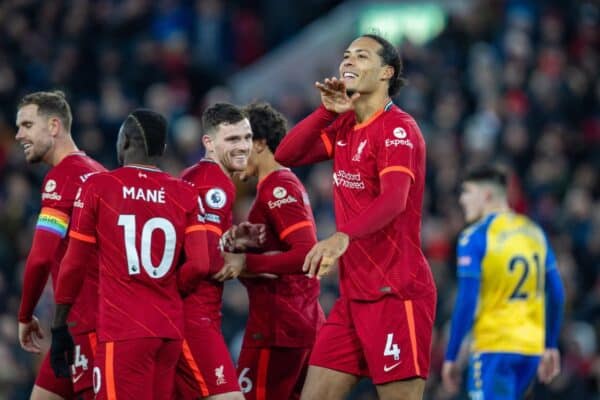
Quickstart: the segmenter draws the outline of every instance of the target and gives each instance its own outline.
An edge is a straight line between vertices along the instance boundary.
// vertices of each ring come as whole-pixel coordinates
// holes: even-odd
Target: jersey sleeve
[[[34,234],[33,240],[29,254],[26,261],[23,282],[22,297],[18,317],[19,322],[28,323],[32,318],[33,312],[40,298],[49,277],[52,265],[62,241],[62,237],[58,235],[52,230],[41,229],[37,228]]]
[[[262,204],[266,209],[268,221],[275,229],[278,234],[280,240],[284,241],[289,235],[297,230],[302,229],[314,230],[314,226],[313,219],[309,213],[307,206],[307,198],[306,194],[293,184],[286,182],[270,188],[263,195]]]
[[[96,243],[96,224],[97,210],[99,199],[96,188],[95,179],[90,179],[82,186],[80,198],[83,200],[77,204],[73,211],[71,224],[71,228],[69,234],[70,239],[73,239],[94,244]]]
[[[211,271],[210,264],[207,241],[207,232],[204,214],[204,210],[201,197],[198,195],[196,204],[188,214],[184,238],[183,247],[186,261],[178,271],[178,286],[180,291],[188,293],[192,291],[199,281],[203,279],[208,275],[218,271]]]
[[[286,274],[302,273],[302,266],[305,256],[316,242],[316,234],[314,221],[308,210],[306,194],[295,185],[287,182],[269,188],[261,193],[260,204],[267,217],[267,222],[273,229],[281,242],[285,243],[288,250],[280,253],[268,255],[264,254],[246,254],[246,260],[247,271],[254,273],[263,273]]]
[[[80,187],[76,180],[64,174],[61,170],[53,169],[47,175],[43,183],[42,189],[41,200],[42,210],[47,209],[57,210],[68,215],[70,214],[73,206],[73,202]]]
[[[459,238],[457,246],[457,274],[459,278],[467,277],[479,279],[481,278],[481,261],[482,261],[485,249],[485,230],[480,226],[474,229],[468,228],[462,232]]]
[[[72,304],[75,300],[81,288],[87,272],[87,269],[90,264],[88,260],[96,246],[96,226],[97,210],[99,198],[94,184],[95,180],[89,179],[82,187],[80,198],[84,200],[79,201],[73,211],[71,228],[69,232],[70,241],[65,256],[61,262],[57,284],[56,299],[56,304]]]
[[[546,235],[544,235],[544,239],[546,244],[546,252],[545,273],[547,274],[551,271],[557,269],[557,263],[555,255]]]
[[[399,172],[404,173],[411,177],[411,181],[414,182],[417,159],[418,128],[406,120],[398,118],[394,118],[388,121],[384,121],[382,127],[382,132],[375,132],[372,134],[377,136],[374,139],[375,144],[374,148],[379,176],[392,172]]]
[[[279,145],[275,153],[275,159],[283,165],[290,166],[296,166],[308,164],[325,160],[333,157],[335,136],[341,119],[334,113],[321,106],[320,107],[293,127],[283,139]],[[302,148],[302,152],[297,150]]]

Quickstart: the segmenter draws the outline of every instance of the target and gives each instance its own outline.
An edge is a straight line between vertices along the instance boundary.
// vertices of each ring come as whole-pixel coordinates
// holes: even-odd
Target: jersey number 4
[[[517,284],[510,297],[511,300],[525,300],[529,298],[529,293],[522,288],[527,279],[530,271],[530,263],[527,258],[521,255],[518,255],[510,259],[508,268],[511,273],[514,273],[520,265],[522,272]],[[537,253],[533,253],[533,259],[534,261],[533,266],[536,276],[536,297],[541,294],[543,285],[542,274],[539,256]]]
[[[157,279],[166,275],[170,269],[173,263],[175,253],[176,239],[176,232],[172,223],[168,219],[157,217],[150,219],[143,225],[139,253],[136,247],[136,215],[120,215],[118,221],[118,225],[124,227],[124,237],[129,276],[140,274],[140,260],[141,265],[150,277]],[[152,236],[155,230],[162,230],[165,240],[163,252],[160,263],[156,266],[153,265],[151,256],[152,244]]]

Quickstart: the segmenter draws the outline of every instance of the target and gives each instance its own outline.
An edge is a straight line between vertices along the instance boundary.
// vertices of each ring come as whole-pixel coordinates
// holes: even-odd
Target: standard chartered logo
[[[357,190],[361,190],[365,189],[365,185],[361,177],[360,173],[351,173],[341,170],[333,172],[333,180],[335,185],[339,187],[343,187],[349,189]]]

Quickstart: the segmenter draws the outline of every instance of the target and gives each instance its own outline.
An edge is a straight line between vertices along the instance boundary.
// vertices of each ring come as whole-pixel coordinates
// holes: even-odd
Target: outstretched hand
[[[315,85],[320,92],[322,103],[327,110],[335,112],[339,114],[346,112],[354,108],[354,101],[359,98],[360,93],[356,92],[349,96],[346,90],[345,82],[335,77],[331,78],[327,78],[322,82],[316,82]]]
[[[222,235],[221,241],[224,251],[229,252],[244,252],[249,248],[260,248],[264,243],[266,239],[266,228],[264,224],[255,224],[248,222],[243,222],[238,225],[233,226]]]
[[[220,271],[213,275],[212,278],[220,282],[223,282],[227,280],[236,278],[244,271],[246,266],[245,261],[245,254],[241,253],[226,253],[223,252],[224,264]]]
[[[344,253],[347,249],[349,244],[349,237],[347,234],[340,232],[336,232],[330,237],[315,244],[306,256],[302,269],[306,274],[309,277],[317,276],[319,278],[327,274],[331,268]]]

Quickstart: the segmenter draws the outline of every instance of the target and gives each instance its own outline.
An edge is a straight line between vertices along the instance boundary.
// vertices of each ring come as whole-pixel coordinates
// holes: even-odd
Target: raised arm
[[[319,162],[331,158],[333,154],[333,145],[331,136],[326,130],[337,117],[336,113],[328,111],[325,107],[321,106],[312,113],[293,127],[284,138],[279,145],[275,153],[275,159],[283,165],[291,167],[309,164]]]
[[[344,82],[337,78],[333,77],[315,83],[315,87],[319,90],[322,103],[320,107],[290,130],[278,147],[275,154],[275,159],[281,164],[289,167],[310,164],[332,158],[333,154],[335,135],[335,125],[331,125],[338,115],[351,111],[354,107],[354,101],[360,96],[358,92],[349,97],[347,94]]]

